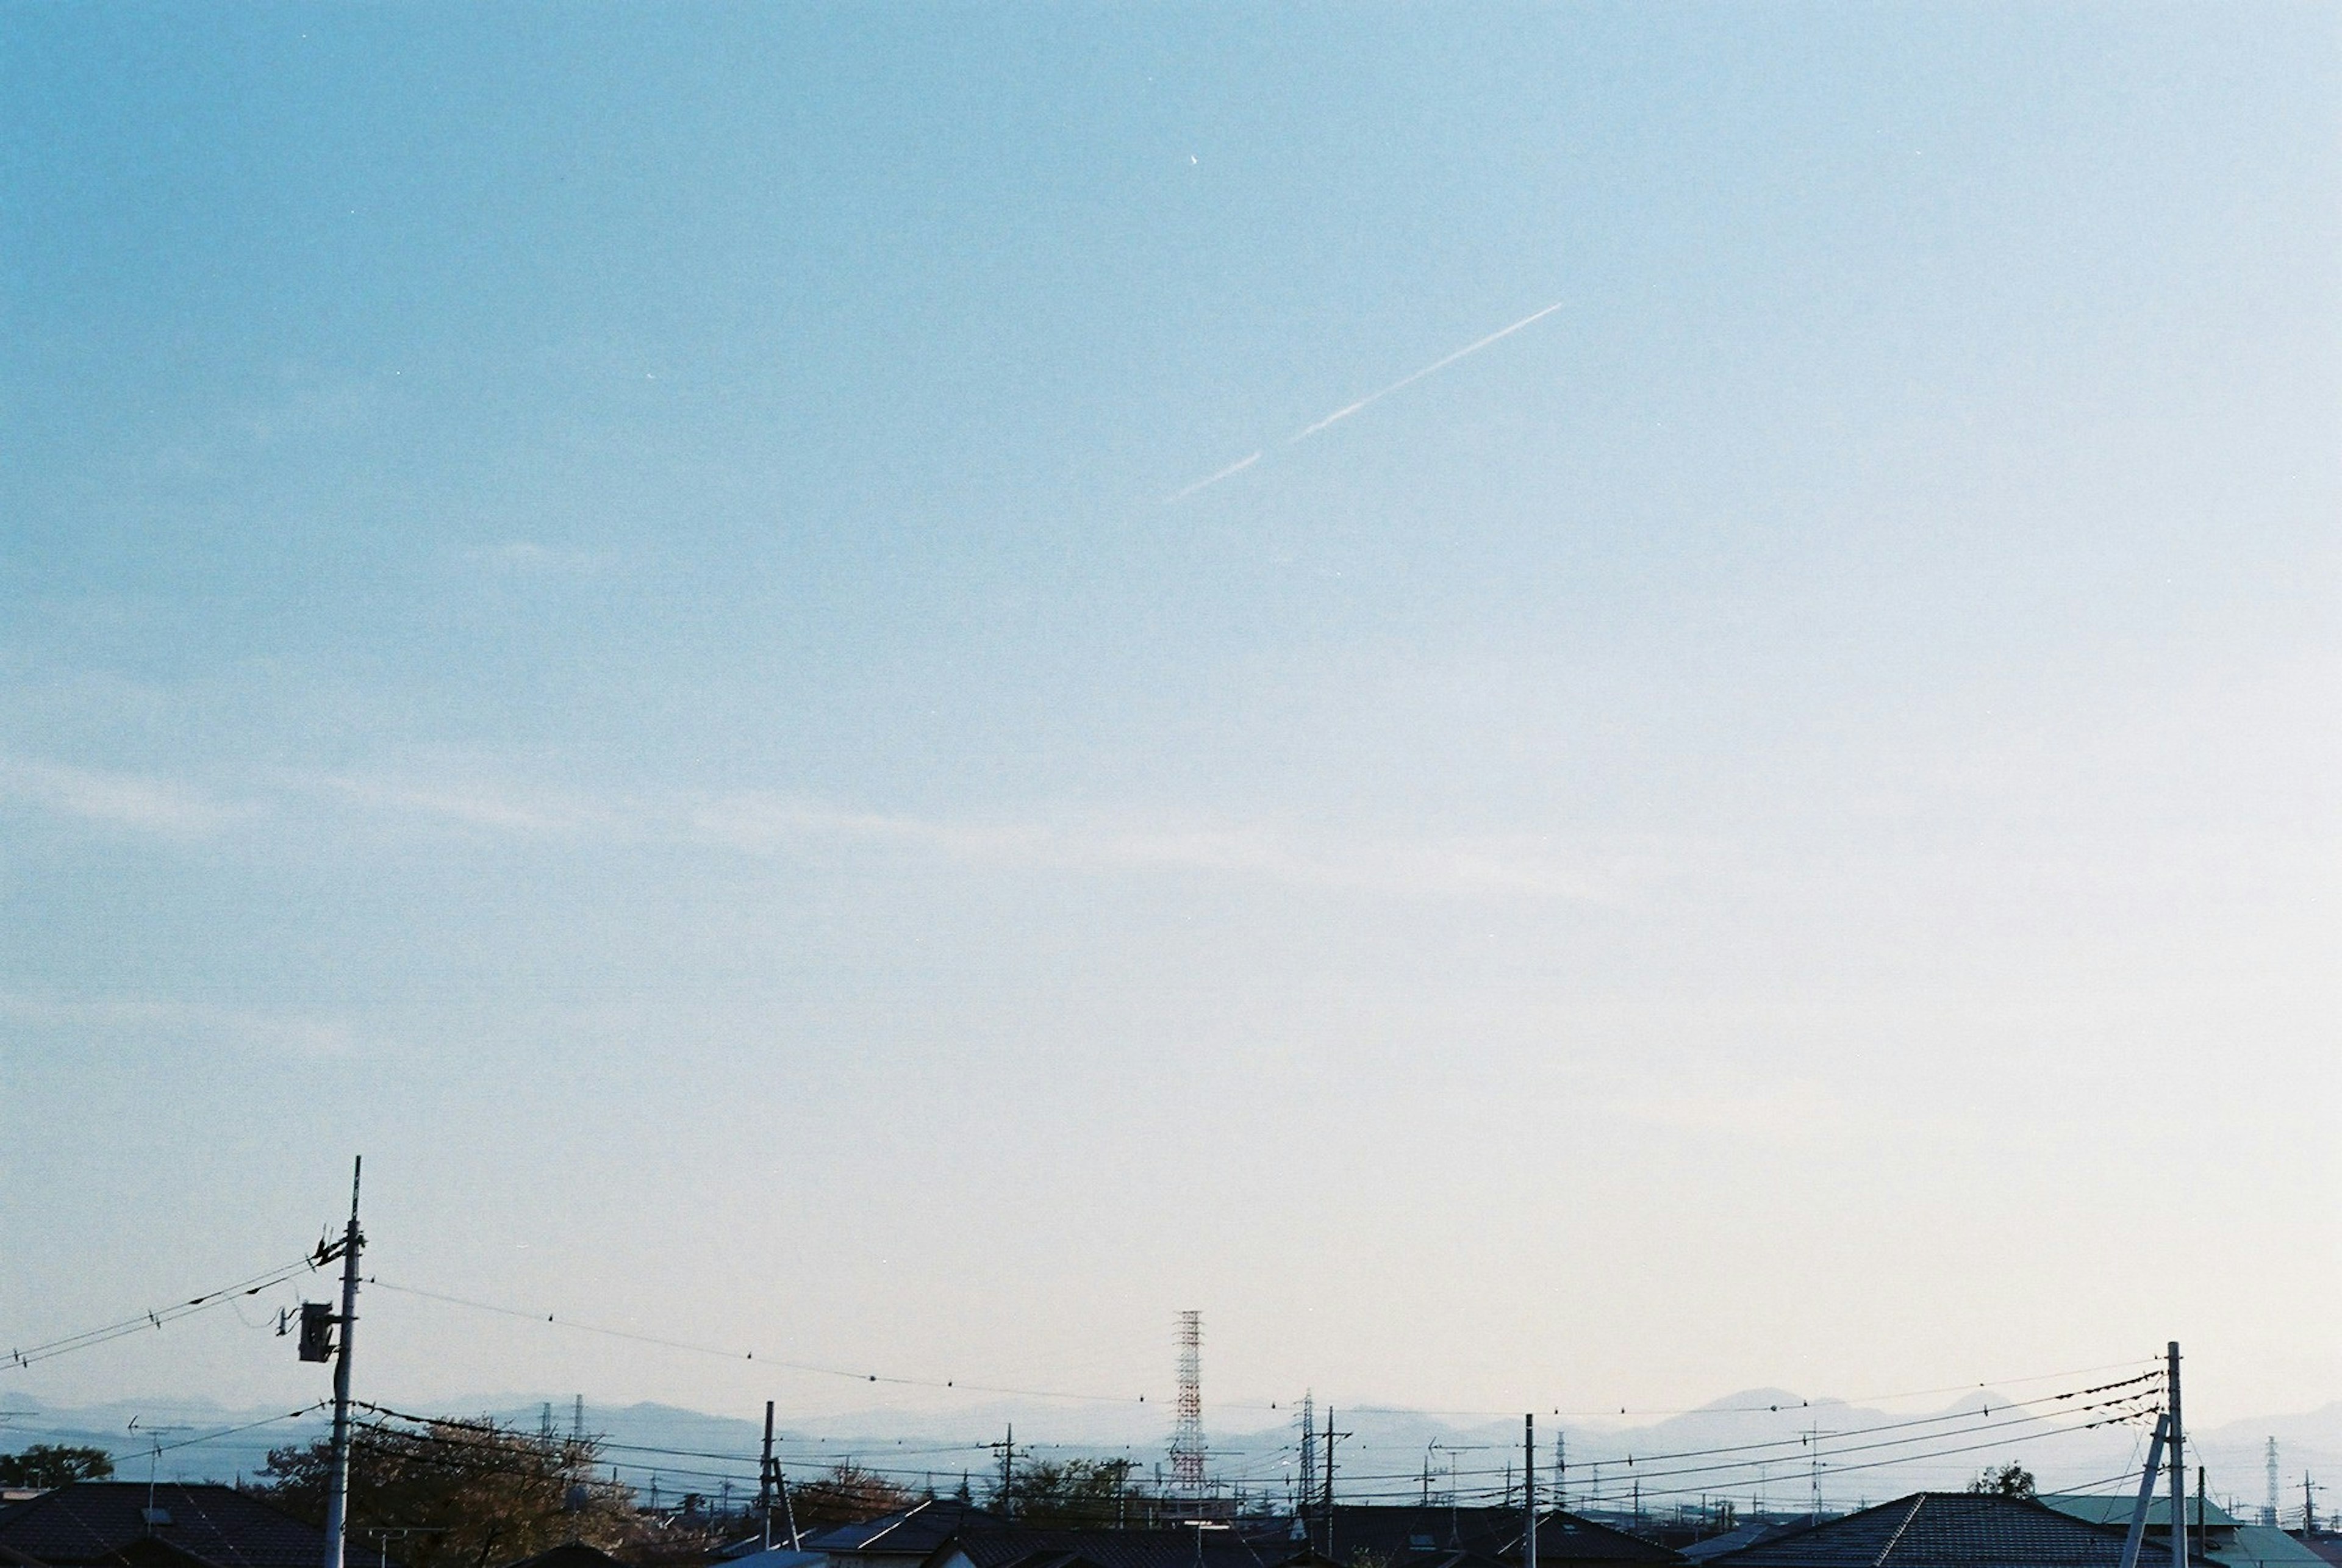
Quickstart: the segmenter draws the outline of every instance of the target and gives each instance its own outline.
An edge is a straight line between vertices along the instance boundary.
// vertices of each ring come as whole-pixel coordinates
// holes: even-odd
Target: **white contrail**
[[[1487,347],[1561,308],[1563,302],[1556,302],[1340,409],[1287,438],[1286,444],[1294,444],[1321,432],[1381,399]],[[1164,505],[1179,502],[1247,468],[1261,460],[1263,453],[1258,451],[1165,497]]]
[[[1240,472],[1259,461],[1263,454],[1259,450],[1251,454],[1213,474],[1185,487],[1165,498],[1165,504],[1176,503]]]
[[[1324,430],[1387,395],[1443,369],[1531,325],[1561,307],[1562,302],[1556,302],[1382,388],[1326,416],[1288,438],[1287,444],[1297,443]]]

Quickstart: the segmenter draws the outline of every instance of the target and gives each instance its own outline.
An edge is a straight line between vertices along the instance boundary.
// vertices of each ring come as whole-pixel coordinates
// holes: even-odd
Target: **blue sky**
[[[2200,1343],[2207,1414],[2342,1398],[2342,1361],[2310,1324],[2334,1289],[2337,757],[2334,714],[2342,354],[2336,14],[2319,7],[827,8],[47,8],[0,10],[0,1337],[28,1342],[242,1274],[307,1244],[362,1148],[385,1279],[822,1359],[1073,1386],[1167,1383],[1173,1313],[1206,1311],[1216,1388],[1469,1405],[1681,1402],[1760,1382],[1841,1393],[2027,1373]],[[377,1386],[421,1400],[510,1387],[737,1403],[732,1373],[530,1335],[411,1302],[370,1320]],[[26,1374],[49,1397],[306,1388],[258,1331],[202,1324]],[[1321,418],[1550,305],[1550,315],[1299,442]],[[860,1393],[817,1384],[748,1392],[811,1408]]]

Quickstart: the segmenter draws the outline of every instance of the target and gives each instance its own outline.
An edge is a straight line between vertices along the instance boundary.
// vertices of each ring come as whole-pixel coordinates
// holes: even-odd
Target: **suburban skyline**
[[[368,1272],[386,1282],[765,1356],[1009,1386],[1166,1390],[1174,1313],[1201,1310],[1216,1391],[1466,1409],[1681,1409],[1752,1385],[1855,1397],[2150,1357],[2178,1339],[2205,1423],[2342,1401],[2337,1256],[2342,607],[2342,30],[2317,6],[813,10],[455,7],[106,10],[0,6],[0,1342],[35,1343],[295,1259],[345,1211],[351,1157],[365,1156]],[[367,1294],[357,1357],[393,1403],[535,1386],[715,1409],[738,1370],[384,1293]],[[165,1393],[266,1405],[315,1384],[273,1333],[285,1289],[253,1303],[0,1378],[63,1404]]]

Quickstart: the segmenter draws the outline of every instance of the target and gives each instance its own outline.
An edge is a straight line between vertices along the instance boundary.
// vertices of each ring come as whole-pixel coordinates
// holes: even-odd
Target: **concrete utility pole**
[[[760,1520],[760,1545],[762,1550],[770,1550],[773,1543],[772,1520],[773,1501],[775,1402],[767,1401],[766,1405],[761,1458],[758,1510]]]
[[[359,1280],[359,1261],[364,1240],[358,1221],[362,1156],[354,1162],[351,1213],[340,1249],[344,1268],[334,1386],[334,1410],[331,1434],[323,1568],[343,1568],[350,1440],[351,1355]]]
[[[2146,1463],[2143,1468],[2134,1509],[2119,1568],[2137,1568],[2153,1496],[2158,1480],[2169,1426],[2168,1412],[2158,1416]]]
[[[1014,1517],[1012,1498],[1014,1446],[1013,1436],[1013,1423],[1006,1424],[1004,1442],[1001,1447],[1001,1475],[999,1497],[1000,1509],[1005,1517]]]
[[[1533,1412],[1524,1415],[1525,1513],[1525,1529],[1523,1551],[1523,1568],[1537,1568],[1537,1532],[1538,1512],[1536,1467],[1536,1462]]]
[[[1325,1458],[1323,1482],[1325,1554],[1329,1560],[1333,1559],[1335,1545],[1335,1518],[1334,1514],[1335,1478],[1335,1444],[1336,1440],[1333,1406],[1327,1407],[1325,1434]]]
[[[2173,1568],[2188,1568],[2186,1522],[2186,1486],[2184,1433],[2181,1411],[2180,1352],[2178,1342],[2168,1342],[2167,1354],[2167,1413],[2170,1428],[2170,1479],[2169,1483],[2171,1553]]]

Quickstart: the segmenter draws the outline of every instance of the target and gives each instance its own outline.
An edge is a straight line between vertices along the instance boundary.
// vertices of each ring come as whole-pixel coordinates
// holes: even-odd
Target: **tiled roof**
[[[59,1568],[125,1563],[151,1542],[219,1568],[314,1568],[323,1556],[324,1533],[259,1499],[222,1485],[165,1483],[153,1487],[154,1521],[147,1514],[150,1488],[140,1483],[82,1482],[0,1509],[0,1545]]]
[[[1057,1559],[1078,1559],[1083,1568],[1264,1568],[1264,1557],[1254,1548],[1226,1531],[1165,1530],[1057,1530],[1011,1525],[979,1525],[960,1532],[936,1559],[963,1553],[975,1568],[1076,1568]]]
[[[2118,1494],[2093,1493],[2043,1493],[2038,1500],[2047,1507],[2087,1521],[2127,1528],[2136,1506],[2136,1489]],[[2234,1528],[2244,1523],[2216,1504],[2191,1497],[2186,1501],[2182,1513],[2191,1532],[2200,1523],[2214,1529]],[[2167,1493],[2160,1490],[2148,1500],[2148,1527],[2159,1533],[2168,1531],[2171,1502]]]
[[[1537,1530],[1537,1553],[1540,1563],[1551,1562],[1592,1562],[1663,1564],[1682,1563],[1679,1553],[1631,1534],[1562,1511],[1541,1514]],[[1512,1559],[1519,1558],[1517,1530],[1500,1554]]]
[[[2078,1521],[2034,1501],[1985,1494],[1922,1493],[1709,1558],[1715,1568],[2119,1568],[2125,1532]]]
[[[870,1520],[804,1533],[803,1543],[806,1550],[826,1553],[868,1553],[923,1557],[955,1533],[965,1524],[1006,1524],[1006,1520],[950,1498],[924,1501],[911,1508]]]

